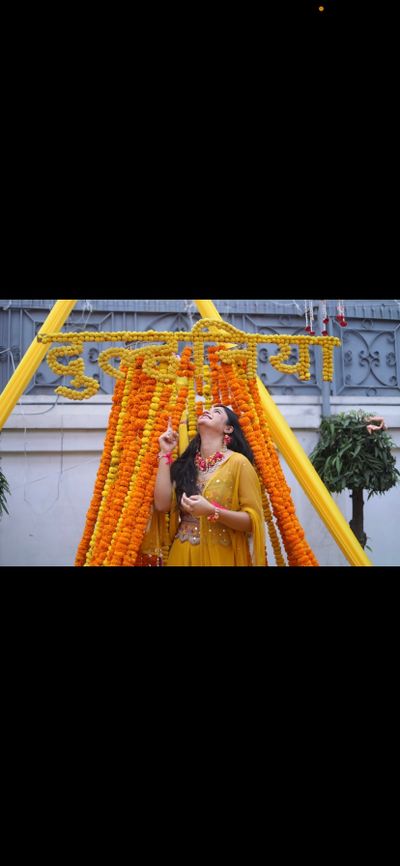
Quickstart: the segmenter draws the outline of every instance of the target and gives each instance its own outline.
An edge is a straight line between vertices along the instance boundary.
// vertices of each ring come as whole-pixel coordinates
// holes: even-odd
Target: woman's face
[[[200,435],[206,430],[211,430],[220,433],[222,439],[225,432],[232,432],[232,427],[229,423],[226,411],[220,406],[214,406],[209,409],[204,411],[198,420],[198,426]]]

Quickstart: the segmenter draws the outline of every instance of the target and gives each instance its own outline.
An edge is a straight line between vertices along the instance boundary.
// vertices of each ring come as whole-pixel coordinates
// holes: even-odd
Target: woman
[[[237,416],[229,407],[217,405],[202,413],[198,420],[198,433],[181,456],[171,465],[171,454],[177,443],[178,435],[169,427],[160,438],[159,464],[154,493],[154,502],[157,512],[170,512],[170,537],[173,541],[166,566],[265,566],[265,531],[260,484],[253,464],[253,454],[242,432]]]

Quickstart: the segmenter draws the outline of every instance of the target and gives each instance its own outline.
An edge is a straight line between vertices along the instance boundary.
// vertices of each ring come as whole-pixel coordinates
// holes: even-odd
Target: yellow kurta
[[[245,456],[233,451],[220,467],[214,472],[205,485],[202,495],[208,500],[217,502],[231,511],[246,511],[252,520],[252,532],[248,533],[231,529],[225,526],[219,521],[213,522],[204,517],[200,517],[200,544],[195,544],[175,538],[179,523],[179,515],[174,494],[170,520],[170,538],[172,544],[166,566],[265,566],[265,528],[259,479],[253,466]]]

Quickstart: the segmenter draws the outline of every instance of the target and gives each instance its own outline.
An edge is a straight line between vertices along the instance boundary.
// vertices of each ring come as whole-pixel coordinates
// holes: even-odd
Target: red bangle
[[[169,452],[165,454],[160,453],[158,456],[158,461],[159,461],[163,458],[165,458],[166,459],[168,464],[171,464],[172,462],[172,452]]]

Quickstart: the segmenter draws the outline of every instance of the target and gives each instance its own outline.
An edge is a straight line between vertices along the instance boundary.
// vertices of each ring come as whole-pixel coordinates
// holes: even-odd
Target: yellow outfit
[[[230,529],[220,521],[213,522],[208,520],[206,516],[196,518],[178,511],[174,489],[170,516],[169,539],[172,544],[166,564],[168,566],[266,566],[265,545],[265,528],[260,485],[257,473],[248,459],[238,452],[232,452],[226,459],[213,473],[205,484],[202,494],[207,500],[217,502],[229,510],[236,511],[247,511],[252,521],[252,533]],[[159,521],[165,516],[155,511],[150,529],[141,550],[149,553],[157,538],[158,547],[162,546],[163,531]]]

